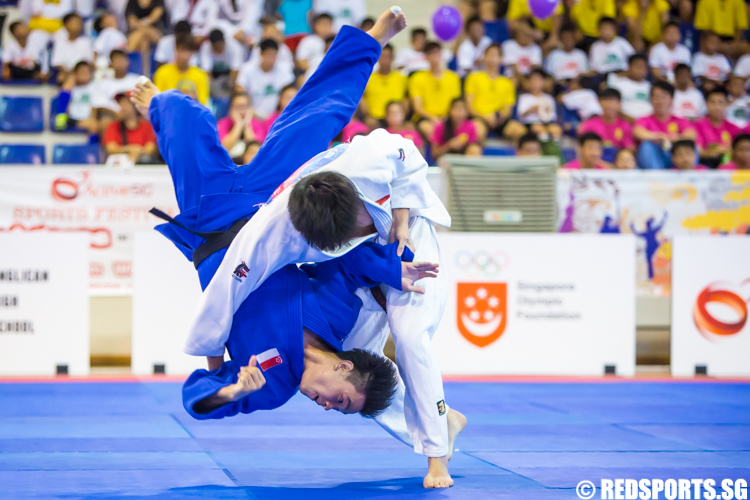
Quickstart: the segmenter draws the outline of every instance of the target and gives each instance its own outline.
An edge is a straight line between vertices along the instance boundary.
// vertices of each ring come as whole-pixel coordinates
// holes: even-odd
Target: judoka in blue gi
[[[218,141],[212,117],[178,107],[160,96],[151,101],[156,89],[137,85],[133,99],[142,111],[150,114],[161,152],[170,166],[179,198],[181,191],[191,199],[177,220],[201,235],[197,236],[172,224],[161,228],[196,264],[205,292],[184,352],[209,357],[209,363],[221,362],[236,313],[246,298],[275,272],[291,263],[322,262],[340,256],[371,239],[399,241],[399,255],[406,245],[416,250],[418,260],[439,262],[439,252],[433,223],[450,226],[450,216],[426,181],[427,164],[410,141],[381,130],[325,152],[328,143],[349,120],[362,95],[382,45],[405,26],[403,15],[382,14],[369,36],[353,28],[343,28],[319,68],[279,118],[252,164],[236,169]],[[453,483],[446,469],[453,441],[465,424],[464,417],[446,406],[439,369],[429,345],[445,306],[446,282],[439,277],[426,283],[424,296],[389,286],[384,289],[388,312],[387,318],[371,294],[356,293],[365,303],[345,348],[367,348],[381,353],[390,328],[397,346],[397,359],[401,380],[392,406],[375,420],[397,438],[429,458],[425,487],[447,487]],[[290,213],[301,214],[311,190],[320,195],[317,204],[311,205],[322,217],[319,232],[324,237],[328,227],[349,227],[334,244],[319,243],[315,231],[303,233]],[[330,180],[349,190],[343,197],[326,182]],[[172,165],[191,164],[187,178]],[[196,175],[204,180],[196,191]],[[302,185],[304,196],[294,198]],[[277,186],[270,199],[266,194]]]

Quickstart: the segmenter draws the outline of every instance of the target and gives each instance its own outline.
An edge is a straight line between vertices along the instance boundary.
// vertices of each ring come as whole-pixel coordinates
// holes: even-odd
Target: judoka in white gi
[[[340,256],[365,241],[375,238],[382,242],[395,241],[414,250],[416,261],[441,262],[433,223],[450,226],[450,216],[426,180],[427,164],[411,140],[379,130],[324,152],[329,142],[347,122],[359,101],[378,54],[374,58],[345,53],[344,44],[334,44],[318,70],[276,122],[252,164],[235,169],[227,163],[225,181],[219,180],[215,164],[230,161],[227,154],[216,147],[217,139],[207,148],[203,142],[212,132],[194,129],[195,137],[172,138],[164,131],[180,120],[178,115],[169,120],[168,110],[161,110],[160,123],[154,125],[161,152],[171,166],[176,161],[211,161],[215,184],[229,183],[235,202],[223,214],[221,227],[201,227],[209,211],[217,212],[217,200],[202,193],[193,213],[180,214],[202,231],[225,230],[243,218],[251,217],[228,247],[214,252],[197,268],[212,268],[200,277],[205,290],[184,351],[189,354],[208,356],[210,365],[222,362],[234,314],[251,292],[275,271],[290,263],[321,262]],[[445,277],[425,281],[425,295],[406,294],[387,286],[385,293],[388,317],[368,292],[359,294],[365,304],[355,327],[345,342],[344,349],[365,348],[381,354],[390,328],[396,345],[398,370],[402,380],[391,407],[376,419],[387,431],[428,458],[428,473],[424,481],[424,487],[447,487],[454,483],[447,470],[453,441],[467,423],[464,417],[446,406],[439,369],[431,349],[431,338],[442,316],[446,295]],[[299,165],[315,155],[280,185],[270,198],[251,205],[253,176],[263,176],[265,171]],[[385,12],[370,33],[382,46],[405,26],[403,15]],[[146,114],[155,91],[151,84],[137,86],[133,99]],[[305,227],[299,211],[312,207],[331,218],[319,226]],[[198,244],[188,241],[191,235],[169,233],[174,227],[163,230],[191,258]],[[344,28],[339,35],[356,38],[352,28]],[[334,227],[333,241],[325,236],[328,227]],[[240,195],[250,196],[237,207]],[[362,50],[373,52],[372,45]]]

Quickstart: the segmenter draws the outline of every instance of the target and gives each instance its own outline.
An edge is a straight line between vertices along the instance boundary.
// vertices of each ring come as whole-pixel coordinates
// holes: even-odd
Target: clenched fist
[[[238,381],[234,384],[230,386],[232,400],[236,401],[250,394],[259,390],[265,385],[266,381],[261,369],[257,365],[257,360],[254,354],[250,359],[248,366],[242,367],[238,375]]]

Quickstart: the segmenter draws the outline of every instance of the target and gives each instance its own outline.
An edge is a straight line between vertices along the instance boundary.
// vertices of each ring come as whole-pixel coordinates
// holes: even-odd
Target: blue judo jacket
[[[368,241],[340,258],[300,268],[295,265],[289,265],[276,272],[245,300],[234,316],[231,332],[226,346],[231,358],[216,371],[200,370],[193,372],[183,386],[183,406],[195,419],[212,419],[280,407],[297,392],[304,368],[303,327],[313,332],[337,351],[342,350],[342,344],[355,324],[362,302],[355,292],[359,287],[372,287],[383,283],[395,288],[401,289],[401,261],[413,261],[413,254],[406,248],[401,258],[396,255],[397,243],[384,246]],[[259,362],[267,383],[261,389],[235,402],[229,403],[205,414],[196,413],[193,408],[196,403],[215,393],[223,387],[237,382],[240,368],[247,365],[252,355],[271,360],[265,365]]]

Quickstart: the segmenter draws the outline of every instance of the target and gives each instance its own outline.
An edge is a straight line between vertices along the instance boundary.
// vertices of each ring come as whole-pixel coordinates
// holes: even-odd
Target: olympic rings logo
[[[750,299],[743,299],[737,292],[732,290],[732,284],[725,282],[715,282],[710,284],[701,291],[696,300],[693,310],[693,316],[695,324],[700,333],[709,341],[715,342],[719,339],[734,335],[742,331],[748,321],[748,310],[747,303]],[[709,309],[708,305],[713,303],[725,306],[734,313],[735,317],[732,321],[717,318]],[[740,282],[740,287],[750,283],[750,278]]]
[[[455,263],[456,267],[467,275],[482,275],[488,278],[492,278],[498,276],[503,270],[507,269],[510,263],[510,258],[506,252],[502,251],[498,251],[491,253],[488,251],[481,250],[473,252],[466,250],[462,250],[457,253],[455,257]]]

